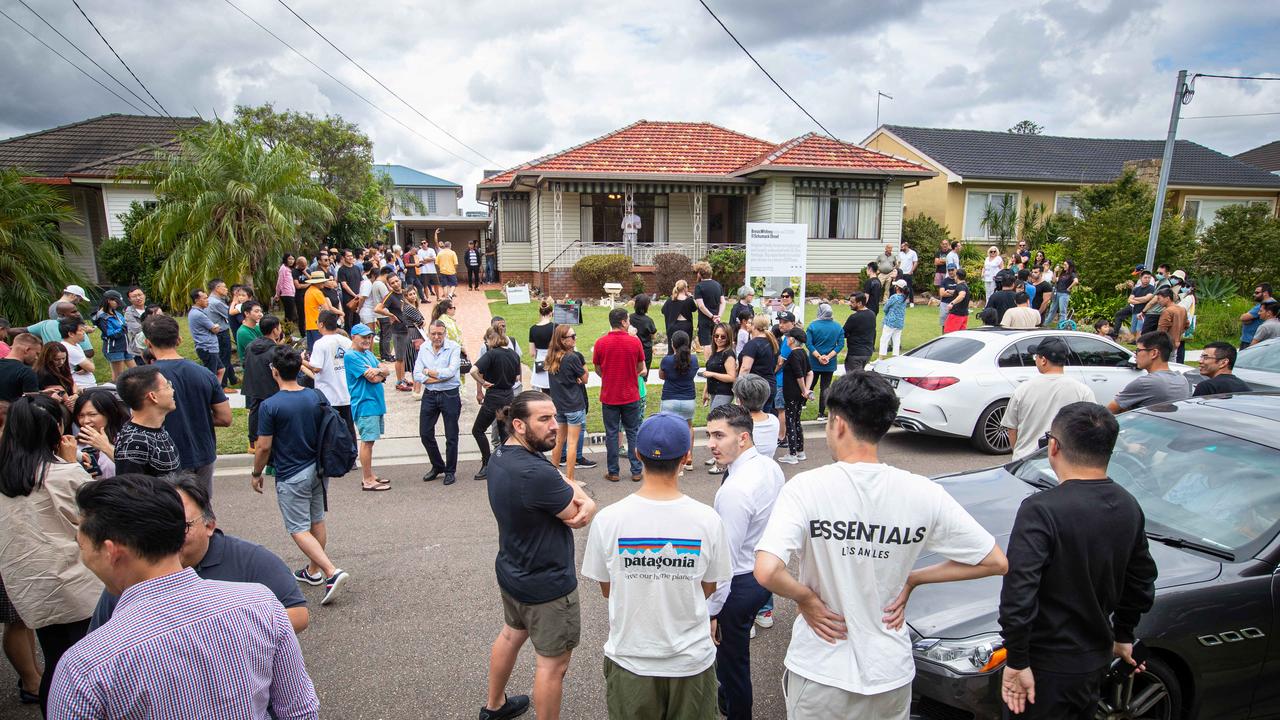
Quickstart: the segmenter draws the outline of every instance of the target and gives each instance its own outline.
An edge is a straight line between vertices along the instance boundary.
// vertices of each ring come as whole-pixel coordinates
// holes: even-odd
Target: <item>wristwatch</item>
[[[251,472],[251,477],[256,479],[262,477],[263,473],[261,472]]]

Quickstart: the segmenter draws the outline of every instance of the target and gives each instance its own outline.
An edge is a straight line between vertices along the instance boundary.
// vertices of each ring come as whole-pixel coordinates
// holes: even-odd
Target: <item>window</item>
[[[624,197],[622,193],[582,193],[581,198],[580,217],[582,241],[618,244],[623,242],[622,226]],[[666,244],[668,240],[668,196],[664,194],[638,194],[634,196],[635,212],[640,218],[641,225],[636,242],[643,244]]]
[[[1065,339],[1071,352],[1068,363],[1072,365],[1090,367],[1104,367],[1119,368],[1128,367],[1131,355],[1121,348],[1099,339],[1075,336],[1069,336]]]
[[[926,359],[941,362],[958,364],[966,361],[984,347],[983,343],[977,339],[949,337],[944,336],[936,339],[905,354],[916,359]]]
[[[437,211],[436,194],[435,190],[424,190],[423,192],[426,209],[428,215],[435,215]]]
[[[1244,198],[1221,199],[1215,198],[1190,198],[1185,201],[1183,215],[1184,219],[1196,221],[1200,232],[1215,224],[1218,212],[1225,207],[1252,204],[1260,204],[1270,206],[1270,202],[1265,200],[1256,200]]]
[[[1004,368],[1035,367],[1034,354],[1031,350],[1038,345],[1040,338],[1030,338],[1021,340],[1007,347],[999,356],[997,362],[998,366]]]
[[[1008,201],[1016,211],[1018,204],[1018,193],[1009,191],[970,191],[966,197],[966,201],[964,225],[964,239],[986,241],[993,240],[992,236],[982,222],[987,206],[994,206],[999,207]]]
[[[797,192],[795,210],[796,222],[808,224],[811,239],[879,239],[881,206],[879,194],[849,190],[816,190],[804,189]]]
[[[500,200],[500,205],[502,224],[500,229],[502,242],[511,243],[529,243],[529,199],[526,193],[504,195]]]
[[[1076,204],[1075,199],[1075,193],[1068,193],[1060,192],[1055,194],[1055,204],[1054,213],[1068,214],[1077,217],[1082,216]]]

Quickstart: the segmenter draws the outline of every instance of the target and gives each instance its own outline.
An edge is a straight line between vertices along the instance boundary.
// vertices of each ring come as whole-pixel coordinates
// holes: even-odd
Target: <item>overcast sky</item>
[[[286,0],[299,14],[425,115],[484,156],[480,157],[440,132],[361,73],[274,0],[232,0],[254,18],[421,136],[354,97],[221,0],[80,0],[81,6],[171,114],[230,117],[234,105],[273,102],[277,108],[340,115],[357,123],[374,139],[376,161],[404,164],[465,185],[464,205],[475,208],[474,189],[483,168],[503,168],[588,140],[639,119],[707,121],[777,142],[818,128],[770,83],[695,0],[648,2],[491,1],[469,2]],[[829,130],[842,139],[860,141],[874,128],[877,89],[895,97],[881,104],[881,122],[927,126],[1003,130],[1025,118],[1041,124],[1047,134],[1105,137],[1164,138],[1177,69],[1223,74],[1280,74],[1280,3],[1248,1],[1053,0],[1024,3],[920,0],[707,1],[772,74]],[[0,17],[0,138],[112,112],[135,112]],[[1202,78],[1182,116],[1280,112],[1280,84]],[[1280,114],[1183,121],[1178,135],[1232,155],[1280,137]],[[68,0],[25,0],[82,50],[144,96]],[[16,0],[2,0],[0,8],[92,74],[100,73]]]

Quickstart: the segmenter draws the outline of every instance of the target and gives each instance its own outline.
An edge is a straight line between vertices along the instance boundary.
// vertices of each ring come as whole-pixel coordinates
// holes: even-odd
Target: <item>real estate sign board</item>
[[[794,292],[797,305],[804,307],[806,285],[807,225],[802,223],[746,223],[746,261],[745,268],[746,282],[755,288],[757,305],[769,307],[783,289],[790,287]],[[731,296],[735,289],[725,289]]]

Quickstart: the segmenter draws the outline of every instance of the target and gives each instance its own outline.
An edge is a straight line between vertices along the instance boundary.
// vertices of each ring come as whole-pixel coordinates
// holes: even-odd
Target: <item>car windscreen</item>
[[[1135,497],[1144,510],[1148,530],[1230,551],[1235,558],[1250,557],[1274,536],[1280,515],[1280,484],[1274,481],[1274,470],[1280,457],[1276,450],[1211,430],[1184,424],[1146,413],[1131,413],[1120,416],[1120,434],[1107,474]],[[1058,483],[1043,449],[1014,469],[1015,475],[1035,486],[1049,486]]]
[[[975,339],[943,336],[914,349],[905,354],[911,357],[955,364],[963,363],[983,348],[983,343]]]
[[[1235,369],[1257,370],[1271,372],[1280,372],[1280,342],[1270,342],[1268,343],[1249,347],[1239,352],[1235,365]]]

